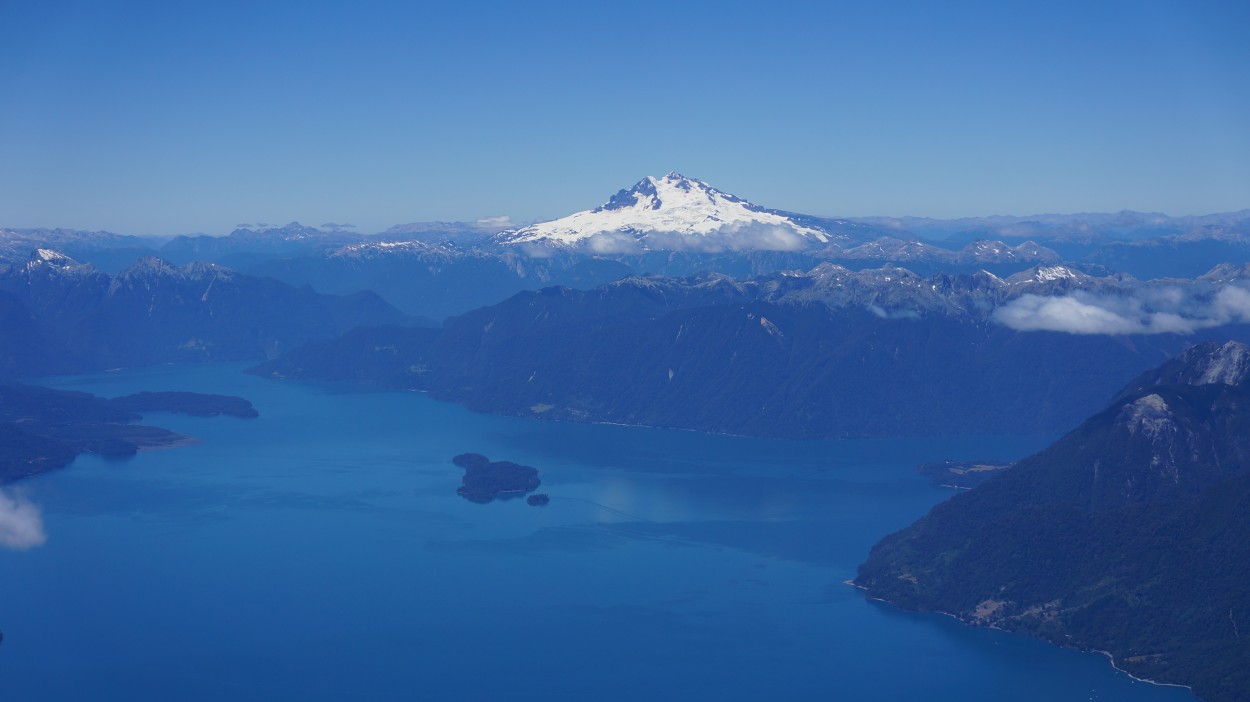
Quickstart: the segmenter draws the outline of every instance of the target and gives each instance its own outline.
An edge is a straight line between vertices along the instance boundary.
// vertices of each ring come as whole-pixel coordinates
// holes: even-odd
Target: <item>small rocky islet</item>
[[[492,461],[484,455],[473,453],[466,453],[455,456],[451,462],[465,470],[462,484],[457,490],[457,494],[472,502],[487,503],[497,499],[507,499],[531,493],[541,484],[537,469],[507,461]],[[550,499],[545,495],[531,495],[527,502],[532,505],[544,504]],[[535,498],[546,498],[537,502]]]
[[[936,486],[963,489],[970,489],[1013,466],[1010,462],[980,460],[968,461],[942,460],[923,464],[917,467],[917,472],[929,478],[930,483]]]

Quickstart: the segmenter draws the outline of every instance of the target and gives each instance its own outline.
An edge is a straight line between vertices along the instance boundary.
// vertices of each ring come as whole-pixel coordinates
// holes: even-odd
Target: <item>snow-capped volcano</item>
[[[705,182],[670,172],[661,178],[648,176],[627,190],[621,190],[602,206],[554,220],[502,232],[494,238],[499,244],[531,244],[561,247],[583,247],[592,252],[607,253],[629,253],[650,250],[698,251],[753,250],[796,250],[830,242],[830,235],[823,230],[800,224],[786,214],[763,208],[712,187]]]

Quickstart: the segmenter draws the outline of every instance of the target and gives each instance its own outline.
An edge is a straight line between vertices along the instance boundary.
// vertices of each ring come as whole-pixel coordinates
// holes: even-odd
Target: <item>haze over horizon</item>
[[[0,117],[0,226],[102,229],[135,234],[226,233],[242,222],[353,222],[362,233],[406,222],[508,216],[516,223],[550,219],[595,206],[642,177],[677,170],[764,206],[818,215],[949,217],[1132,210],[1184,215],[1241,210],[1250,202],[1250,50],[1240,33],[1250,22],[1250,6],[1221,3],[1063,3],[1016,9],[980,1],[937,7],[912,2],[889,8],[777,6],[725,3],[677,7],[644,2],[609,9],[558,3],[517,8],[481,2],[441,8],[221,4],[191,9],[155,3],[60,2],[0,8],[0,90],[9,106]]]

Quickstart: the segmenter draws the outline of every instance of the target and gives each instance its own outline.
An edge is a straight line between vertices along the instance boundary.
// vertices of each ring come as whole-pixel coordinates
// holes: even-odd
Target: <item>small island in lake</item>
[[[199,417],[229,416],[241,418],[255,418],[260,416],[250,401],[241,397],[179,391],[145,392],[110,399],[110,404],[124,411],[140,413],[150,411],[160,411],[186,414]]]
[[[945,460],[919,465],[917,471],[928,477],[931,483],[938,486],[965,489],[970,489],[1009,468],[1013,464],[993,461],[959,461]]]
[[[534,491],[540,484],[537,469],[507,461],[491,461],[484,455],[473,453],[467,453],[453,457],[453,463],[465,470],[461,487],[457,489],[457,494],[472,502],[487,503],[495,499],[505,499],[522,495]]]
[[[550,501],[549,495],[542,493],[537,493],[527,496],[527,504],[534,506],[546,506]]]

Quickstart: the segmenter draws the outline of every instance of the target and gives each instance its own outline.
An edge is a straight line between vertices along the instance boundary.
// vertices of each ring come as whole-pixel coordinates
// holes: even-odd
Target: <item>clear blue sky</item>
[[[509,215],[518,221],[550,218],[595,205],[645,175],[677,170],[767,206],[817,214],[947,216],[1140,209],[1189,214],[1250,208],[1250,2],[942,3],[632,2],[418,3],[244,3],[0,2],[0,226],[65,226],[145,234],[228,231],[239,222],[350,222],[372,232],[400,222]]]

